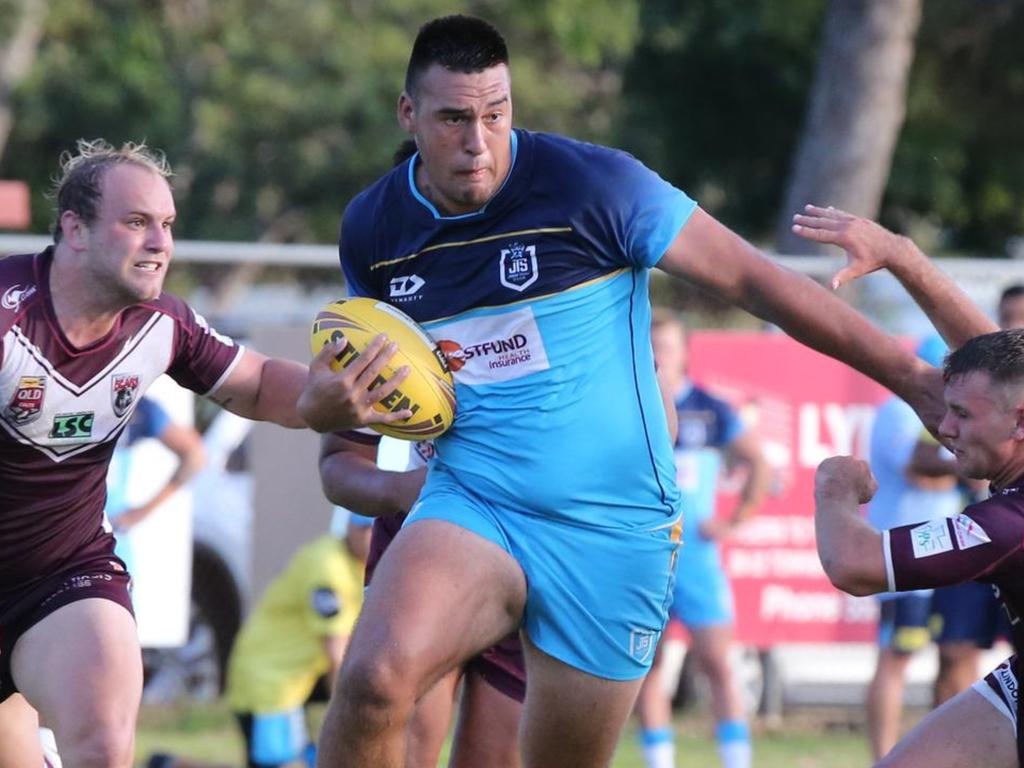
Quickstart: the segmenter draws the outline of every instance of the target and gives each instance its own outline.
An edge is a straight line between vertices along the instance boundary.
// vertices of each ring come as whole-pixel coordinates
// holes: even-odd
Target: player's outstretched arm
[[[806,239],[838,246],[846,252],[847,265],[835,274],[832,280],[833,289],[853,279],[880,269],[887,269],[895,276],[926,314],[949,345],[955,349],[974,336],[998,330],[996,326],[941,269],[908,238],[895,234],[875,222],[835,208],[806,205],[803,213],[794,214],[792,232]]]
[[[401,472],[380,469],[376,463],[377,446],[348,439],[343,435],[331,433],[322,436],[319,468],[324,495],[333,503],[345,507],[361,515],[373,517],[395,515],[409,511],[419,494],[425,479],[426,468]]]
[[[860,515],[859,505],[869,502],[877,489],[877,484],[865,462],[849,456],[827,458],[818,468],[815,478],[815,525],[817,549],[824,570],[834,586],[852,595],[867,595],[885,591],[888,586],[881,533],[875,529]]]
[[[913,406],[925,424],[934,430],[945,412],[940,376],[903,346],[897,339],[882,332],[834,294],[807,277],[779,265],[702,210],[697,208],[658,263],[663,270],[693,283],[713,294],[779,326],[798,341],[847,364],[881,383]]]
[[[350,365],[339,371],[331,370],[330,361],[344,343],[325,346],[308,367],[294,361],[268,357],[248,349],[222,386],[212,396],[213,400],[234,413],[254,420],[271,421],[286,427],[298,428],[309,427],[319,432],[342,431],[376,423],[388,423],[412,416],[408,410],[385,414],[374,409],[373,405],[390,394],[407,377],[408,371],[403,368],[387,382],[378,383],[379,374],[395,351],[395,346],[380,336],[367,347],[366,352]]]

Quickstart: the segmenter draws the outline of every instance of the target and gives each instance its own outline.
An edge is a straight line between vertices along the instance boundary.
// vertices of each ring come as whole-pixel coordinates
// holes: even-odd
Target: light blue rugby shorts
[[[710,542],[696,542],[692,544],[688,540],[679,553],[671,613],[688,627],[695,628],[733,623],[734,617],[734,607],[732,591],[722,563],[718,546]]]
[[[421,497],[405,524],[429,519],[444,520],[471,531],[503,548],[520,564],[528,585],[523,628],[534,645],[550,656],[594,676],[615,680],[633,680],[644,676],[651,665],[672,598],[674,564],[682,518],[649,531],[591,527],[554,519],[475,496],[448,475],[436,472],[431,475],[429,493]],[[586,508],[578,508],[579,518],[586,518]]]

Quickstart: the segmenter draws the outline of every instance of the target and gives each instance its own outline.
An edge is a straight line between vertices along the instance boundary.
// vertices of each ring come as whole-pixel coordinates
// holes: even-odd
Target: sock
[[[643,754],[648,768],[674,768],[675,762],[675,749],[674,736],[671,727],[665,727],[654,729],[641,729],[640,736]]]
[[[716,739],[723,768],[750,768],[752,753],[748,723],[742,720],[727,720],[719,723],[716,729]]]

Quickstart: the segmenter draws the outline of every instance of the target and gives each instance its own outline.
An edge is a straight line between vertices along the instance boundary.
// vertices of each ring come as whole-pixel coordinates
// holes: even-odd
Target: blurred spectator
[[[139,402],[127,426],[119,438],[108,469],[107,482],[107,497],[104,512],[118,537],[115,553],[124,561],[129,572],[133,570],[131,546],[121,534],[145,519],[191,479],[205,464],[205,455],[202,438],[191,426],[172,421],[167,412],[153,399],[144,396]],[[134,473],[146,471],[146,467],[141,466],[134,460],[132,449],[137,442],[146,438],[156,438],[177,457],[178,465],[166,482],[141,505],[129,504],[129,483]]]
[[[306,726],[305,705],[322,675],[332,689],[350,636],[362,604],[364,567],[369,548],[371,518],[355,515],[336,507],[330,533],[316,539],[299,549],[279,576],[271,582],[243,626],[233,647],[229,664],[226,697],[245,737],[247,765],[253,768],[298,765],[315,766],[315,746]],[[148,768],[211,768],[207,766],[162,754],[149,757]]]
[[[749,768],[751,753],[747,716],[731,659],[734,615],[731,589],[721,561],[718,543],[755,512],[768,492],[769,469],[757,440],[749,433],[731,407],[690,381],[687,375],[687,342],[685,328],[676,316],[656,308],[652,324],[652,343],[662,385],[675,398],[672,407],[678,426],[675,448],[677,480],[682,496],[684,545],[679,553],[671,615],[686,626],[690,634],[690,651],[708,678],[720,757],[725,768]],[[659,682],[662,659],[659,652],[638,696],[637,710],[641,723],[641,742],[648,768],[671,768],[676,764],[670,695]],[[723,455],[731,466],[740,465],[747,470],[739,504],[730,518],[715,517],[715,498]]]

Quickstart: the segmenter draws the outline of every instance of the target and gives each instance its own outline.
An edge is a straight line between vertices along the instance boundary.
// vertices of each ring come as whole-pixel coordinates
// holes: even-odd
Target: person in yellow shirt
[[[245,736],[248,768],[282,768],[286,766],[314,766],[315,748],[306,724],[305,705],[321,675],[332,688],[350,635],[362,605],[364,565],[368,551],[372,518],[364,518],[337,507],[331,531],[299,548],[284,570],[272,581],[243,625],[230,654],[227,676],[226,698]],[[149,759],[148,768],[199,768],[198,764],[156,754]]]

